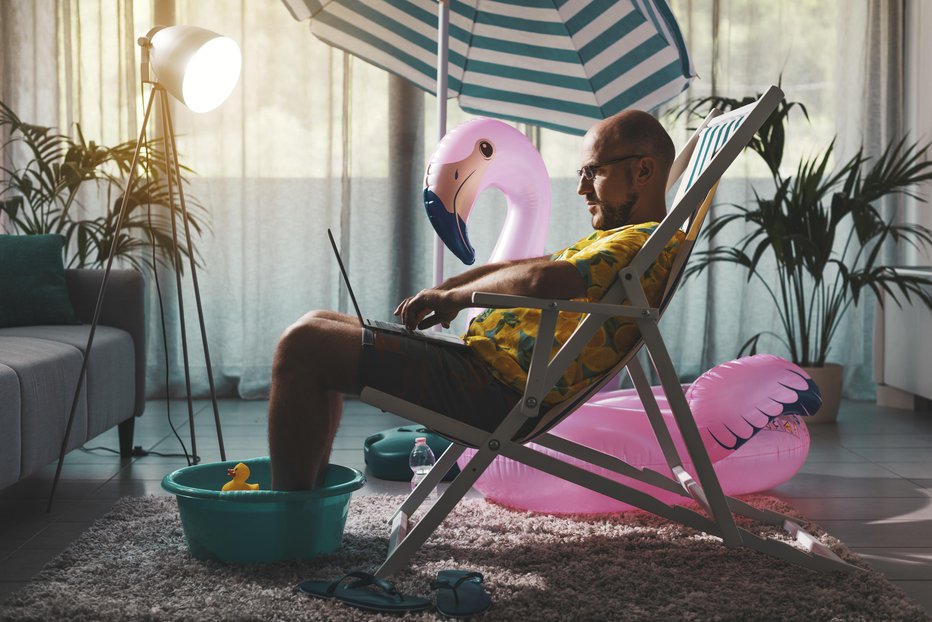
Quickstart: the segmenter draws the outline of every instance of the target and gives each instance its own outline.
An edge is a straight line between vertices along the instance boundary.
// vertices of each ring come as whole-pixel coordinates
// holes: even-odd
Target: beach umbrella
[[[627,108],[652,110],[683,91],[695,75],[683,38],[666,0],[411,0],[282,0],[296,20],[309,20],[312,33],[322,41],[404,78],[438,96],[438,141],[446,132],[446,98],[455,96],[463,109],[469,113],[527,123],[581,136],[595,122]],[[435,245],[435,281],[442,278],[442,245]]]
[[[446,74],[447,97],[455,97],[466,112],[531,124],[581,135],[595,122],[627,108],[650,110],[671,99],[687,87],[695,73],[675,19],[665,0],[402,0],[282,0],[297,20],[309,20],[312,33],[324,42],[403,77],[436,95]],[[448,63],[437,62],[445,42],[448,46]],[[449,9],[449,28],[445,36],[443,14]]]

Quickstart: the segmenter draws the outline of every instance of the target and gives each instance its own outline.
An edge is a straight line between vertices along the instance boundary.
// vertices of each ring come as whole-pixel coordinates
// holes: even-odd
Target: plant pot
[[[823,402],[818,412],[814,415],[804,419],[807,424],[834,423],[837,419],[841,398],[843,378],[843,368],[840,364],[827,363],[822,367],[801,367],[804,371],[810,375],[812,379],[819,388]]]

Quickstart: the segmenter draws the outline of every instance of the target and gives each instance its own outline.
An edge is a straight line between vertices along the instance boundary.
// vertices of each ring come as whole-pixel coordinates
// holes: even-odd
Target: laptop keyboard
[[[463,340],[456,336],[433,331],[421,330],[409,330],[402,324],[369,319],[367,323],[374,328],[390,332],[417,337],[431,341],[462,346],[466,346]]]
[[[378,320],[369,319],[367,323],[377,328],[389,331],[406,333],[411,332],[422,332],[420,331],[410,331],[403,325],[399,323],[386,322]]]

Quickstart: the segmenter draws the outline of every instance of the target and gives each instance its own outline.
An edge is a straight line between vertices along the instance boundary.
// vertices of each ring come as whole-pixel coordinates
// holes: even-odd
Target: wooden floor
[[[915,412],[879,408],[867,402],[844,402],[837,424],[810,426],[812,445],[807,463],[792,480],[769,493],[782,498],[848,545],[932,614],[932,411]],[[89,451],[76,450],[68,454],[51,515],[45,511],[55,465],[50,465],[40,473],[0,491],[0,601],[20,587],[122,497],[164,493],[159,482],[166,473],[186,465],[185,458],[150,455],[125,461],[97,447],[118,448],[115,429],[86,444]],[[266,402],[226,400],[219,403],[228,460],[267,455]],[[331,461],[364,470],[363,441],[369,434],[408,423],[358,402],[348,401]],[[137,420],[135,443],[147,450],[175,455],[182,450],[167,421],[165,402],[149,402],[144,416]],[[198,452],[204,462],[220,459],[210,402],[195,402]],[[407,483],[385,482],[371,477],[361,493],[401,493],[409,489]],[[186,403],[171,402],[172,420],[190,450]]]

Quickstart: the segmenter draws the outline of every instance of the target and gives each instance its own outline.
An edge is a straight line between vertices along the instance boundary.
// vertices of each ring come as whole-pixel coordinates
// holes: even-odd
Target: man
[[[364,386],[371,386],[488,430],[494,429],[522,395],[539,312],[527,309],[488,310],[472,321],[465,339],[469,348],[458,348],[361,328],[357,318],[329,311],[309,312],[285,331],[276,349],[270,398],[269,435],[274,490],[310,489],[321,485],[342,411],[342,394],[358,394]],[[584,137],[577,193],[585,197],[595,233],[554,255],[481,266],[401,301],[394,313],[410,328],[426,328],[439,323],[446,327],[461,310],[471,306],[471,294],[478,291],[546,298],[599,300],[620,268],[627,264],[666,214],[665,186],[675,153],[671,139],[655,118],[641,111],[625,111],[596,124]],[[611,318],[543,401],[547,408],[593,382],[604,370],[613,366],[638,337],[637,331],[630,321]],[[680,235],[676,236],[641,280],[652,303],[658,303]],[[564,342],[580,320],[579,314],[560,314],[556,341]]]

